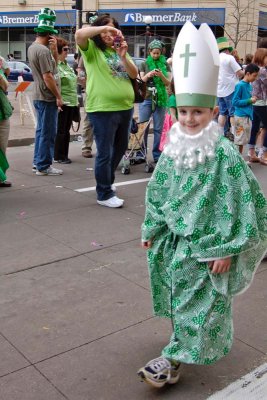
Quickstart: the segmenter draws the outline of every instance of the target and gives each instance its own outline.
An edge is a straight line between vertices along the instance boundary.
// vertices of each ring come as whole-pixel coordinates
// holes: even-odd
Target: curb
[[[34,144],[35,140],[35,138],[33,137],[31,138],[30,138],[12,139],[8,140],[8,147],[12,147],[27,146]],[[70,136],[70,142],[74,141],[78,141],[78,137],[82,135],[79,134],[74,134]]]

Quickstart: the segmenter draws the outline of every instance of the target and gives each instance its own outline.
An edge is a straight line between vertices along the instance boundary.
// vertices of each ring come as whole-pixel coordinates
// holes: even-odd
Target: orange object
[[[19,92],[24,92],[28,87],[31,83],[32,82],[24,81],[22,82],[17,86],[15,90],[16,94],[16,98]]]

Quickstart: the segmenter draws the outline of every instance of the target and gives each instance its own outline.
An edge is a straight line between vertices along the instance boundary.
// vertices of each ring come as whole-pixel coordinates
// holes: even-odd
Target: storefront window
[[[26,31],[26,42],[30,42],[30,43],[34,42],[36,38],[36,34],[33,29],[31,29],[27,28]]]
[[[7,58],[7,54],[9,53],[8,49],[8,45],[7,41],[6,43],[1,43],[0,41],[0,55],[6,59]]]
[[[8,29],[0,29],[0,41],[8,41]]]
[[[25,42],[25,31],[24,27],[23,29],[17,28],[13,28],[15,29],[10,29],[9,36],[9,40],[10,42],[15,41],[21,41]]]

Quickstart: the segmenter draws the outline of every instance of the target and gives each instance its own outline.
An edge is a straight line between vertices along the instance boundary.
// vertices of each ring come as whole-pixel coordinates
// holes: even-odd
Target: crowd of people
[[[155,164],[155,170],[147,186],[145,219],[142,225],[142,247],[146,249],[155,315],[172,319],[173,331],[169,343],[164,347],[160,356],[150,361],[137,372],[141,379],[157,388],[178,382],[182,363],[211,365],[230,352],[233,340],[232,304],[234,296],[249,287],[258,266],[265,255],[267,247],[267,201],[254,175],[242,156],[243,146],[249,143],[249,160],[267,166],[267,43],[263,42],[252,57],[246,56],[244,67],[225,36],[216,40],[208,25],[202,24],[198,29],[187,21],[178,36],[171,60],[166,61],[161,40],[155,39],[149,45],[149,55],[140,68],[141,77],[147,84],[146,98],[139,106],[139,122],[146,121],[153,117],[154,140],[152,153]],[[97,201],[99,205],[114,208],[122,207],[125,201],[117,196],[114,184],[116,169],[127,148],[134,103],[134,92],[131,80],[137,77],[138,71],[127,51],[128,45],[116,20],[109,15],[103,15],[93,20],[90,25],[77,30],[75,36],[77,45],[82,58],[75,63],[76,74],[65,61],[69,46],[67,40],[54,36],[58,33],[54,27],[56,15],[52,9],[45,8],[40,11],[35,43],[29,47],[28,56],[34,77],[34,105],[37,117],[33,169],[37,176],[60,175],[64,172],[51,166],[54,161],[63,164],[71,163],[69,156],[70,126],[78,103],[77,82],[86,89],[85,105],[88,142],[83,146],[84,157],[92,157],[92,133],[96,144],[95,171]],[[10,112],[2,112],[3,106],[0,113],[0,186],[10,186],[5,175],[8,165],[5,154],[9,129]],[[7,83],[4,73],[0,70],[0,99],[6,98]],[[261,128],[263,137],[261,156],[257,154],[255,145]],[[234,137],[234,144],[225,136],[229,128]]]

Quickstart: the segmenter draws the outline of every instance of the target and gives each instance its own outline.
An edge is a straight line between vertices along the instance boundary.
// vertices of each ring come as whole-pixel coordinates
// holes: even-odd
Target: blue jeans
[[[234,93],[234,92],[229,95],[224,97],[218,97],[219,113],[221,115],[227,116],[228,115],[231,117],[233,117],[234,113],[234,106],[232,105],[232,101]]]
[[[154,137],[153,148],[152,153],[154,161],[157,161],[160,155],[161,155],[161,151],[159,149],[160,142],[164,121],[166,111],[166,107],[162,107],[156,106],[155,110],[153,114]],[[139,122],[143,122],[148,121],[152,114],[152,99],[148,99],[143,102],[139,104]],[[145,136],[145,144],[147,141],[147,132]]]
[[[52,160],[54,152],[54,146],[57,129],[58,110],[57,109],[56,102],[49,102],[38,100],[34,100],[33,104],[35,108],[37,116],[37,125],[35,135],[35,143],[33,163],[36,166],[37,170],[42,171],[50,167]]]
[[[251,135],[249,143],[249,148],[254,148],[256,143],[257,135],[259,131],[260,127],[260,126],[261,121],[263,126],[266,130],[265,135],[263,141],[263,147],[265,152],[267,149],[267,106],[253,106],[253,117],[252,124]]]
[[[131,121],[133,113],[133,109],[128,110],[107,112],[96,112],[88,113],[88,116],[93,128],[94,135],[97,151],[95,162],[95,173],[96,185],[97,199],[101,201],[107,200],[115,195],[115,194],[111,187],[115,179],[115,171],[125,152],[127,150]]]

